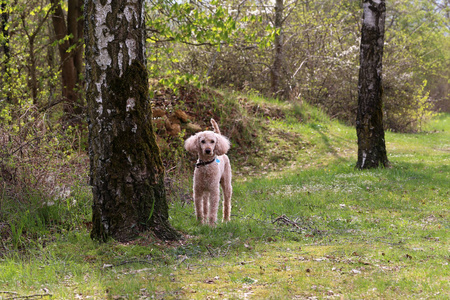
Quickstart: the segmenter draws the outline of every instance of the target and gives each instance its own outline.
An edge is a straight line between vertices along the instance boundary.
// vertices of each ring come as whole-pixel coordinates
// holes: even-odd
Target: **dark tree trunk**
[[[33,104],[37,106],[38,105],[37,101],[38,93],[37,70],[37,65],[36,61],[34,45],[35,45],[35,35],[32,35],[29,39],[29,57],[28,61],[29,75],[28,85],[31,91],[32,98],[33,100]]]
[[[80,76],[83,70],[83,49],[82,45],[83,39],[83,14],[82,10],[83,0],[68,0],[67,26],[65,16],[59,0],[51,0],[54,11],[52,18],[55,34],[55,38],[59,41],[58,46],[61,62],[62,86],[62,93],[64,100],[64,105],[65,119],[71,123],[78,123],[82,120],[80,117],[82,113],[84,105],[83,100],[80,93],[76,90],[82,88]],[[66,40],[66,36],[72,36]]]
[[[2,69],[4,73],[6,76],[6,80],[9,80],[10,74],[9,68],[10,56],[9,35],[9,31],[7,28],[8,21],[9,17],[9,14],[7,9],[7,5],[6,1],[1,1],[1,12],[2,10],[1,19],[1,31],[3,35],[3,37],[2,48],[4,57],[2,58],[2,62],[3,66]],[[7,103],[10,103],[11,101],[10,93],[8,92],[6,96],[7,98]]]
[[[85,9],[86,79],[86,94],[88,105],[90,176],[94,199],[93,208],[93,226],[91,238],[104,241],[109,237],[122,241],[130,240],[143,231],[150,229],[161,239],[172,240],[180,237],[168,222],[168,212],[164,184],[164,170],[152,126],[152,113],[149,100],[147,71],[145,67],[144,48],[144,21],[143,0],[97,1],[87,0]]]
[[[274,27],[279,32],[275,35],[274,46],[274,59],[271,72],[271,90],[272,96],[277,97],[280,95],[280,92],[284,92],[280,89],[281,74],[283,65],[283,50],[282,46],[283,40],[283,33],[282,29],[283,21],[283,15],[284,5],[283,0],[276,0],[275,7],[275,14]]]
[[[383,123],[382,100],[382,61],[384,41],[385,7],[385,0],[364,0],[363,5],[364,9],[363,24],[361,32],[360,65],[358,89],[359,93],[358,100],[358,108],[356,122],[356,126],[358,141],[358,161],[356,167],[362,169],[375,168],[381,166],[387,167],[389,163],[387,156],[385,142]]]
[[[1,17],[1,31],[3,35],[2,49],[4,54],[7,61],[9,61],[10,57],[9,36],[9,31],[7,28],[9,16],[7,4],[7,2],[3,0],[1,2],[1,12],[2,10]]]

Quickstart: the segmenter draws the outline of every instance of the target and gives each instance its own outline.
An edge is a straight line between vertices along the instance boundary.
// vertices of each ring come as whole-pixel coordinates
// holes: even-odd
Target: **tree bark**
[[[271,88],[272,96],[277,97],[280,93],[280,85],[281,75],[283,64],[283,45],[282,47],[283,39],[283,33],[282,29],[283,21],[284,0],[276,0],[275,7],[275,13],[274,28],[278,31],[275,36],[274,43],[274,59],[271,72]]]
[[[363,0],[364,13],[361,34],[360,59],[360,66],[358,88],[358,108],[356,122],[356,126],[358,141],[358,159],[356,167],[362,169],[375,168],[380,166],[389,167],[386,150],[383,124],[382,99],[382,63],[384,40],[385,10],[385,0]]]
[[[64,105],[65,119],[72,123],[78,123],[81,121],[80,116],[82,113],[84,105],[83,100],[77,90],[82,87],[81,82],[80,75],[83,71],[83,49],[82,45],[83,35],[83,12],[82,10],[83,0],[68,0],[67,26],[65,17],[60,0],[50,0],[54,8],[54,12],[52,16],[53,25],[55,33],[55,37],[58,41],[58,48],[61,61],[62,87],[62,95],[65,100]]]
[[[9,80],[10,74],[10,70],[9,65],[11,54],[10,55],[9,36],[9,31],[7,28],[8,23],[9,19],[9,14],[7,8],[7,2],[3,0],[1,2],[1,12],[2,10],[1,19],[1,31],[3,35],[2,48],[4,57],[2,59],[4,74],[6,75],[6,80]],[[6,93],[7,100],[7,104],[11,102],[10,92]]]
[[[120,0],[116,1],[106,0],[101,1],[87,0],[85,9],[86,81],[86,95],[88,103],[90,174],[90,182],[93,188],[93,226],[91,238],[104,241],[110,237],[120,241],[128,241],[141,232],[150,229],[161,239],[169,240],[178,239],[179,235],[168,223],[168,212],[164,184],[164,170],[152,126],[152,113],[149,101],[147,72],[145,67],[144,46],[144,21],[143,0]]]

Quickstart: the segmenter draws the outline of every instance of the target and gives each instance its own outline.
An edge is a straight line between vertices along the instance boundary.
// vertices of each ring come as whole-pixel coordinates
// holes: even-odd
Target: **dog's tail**
[[[211,119],[211,123],[214,129],[214,132],[218,134],[221,134],[220,130],[218,125],[214,119]]]

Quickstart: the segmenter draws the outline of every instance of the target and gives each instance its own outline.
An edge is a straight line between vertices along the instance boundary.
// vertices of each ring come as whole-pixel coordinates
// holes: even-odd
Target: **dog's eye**
[[[211,143],[214,143],[216,141],[212,140]]]
[[[205,140],[202,140],[201,143],[204,144],[205,142]]]

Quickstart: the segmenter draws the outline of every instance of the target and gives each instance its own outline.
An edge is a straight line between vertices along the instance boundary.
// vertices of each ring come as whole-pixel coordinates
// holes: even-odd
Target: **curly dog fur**
[[[221,135],[218,125],[212,118],[211,123],[215,131],[207,131],[199,132],[185,140],[185,149],[191,153],[199,155],[194,172],[194,185],[193,190],[196,216],[198,221],[202,224],[207,224],[214,226],[217,220],[217,215],[220,198],[220,190],[219,185],[221,186],[224,194],[223,213],[223,222],[230,221],[232,188],[231,181],[232,175],[230,161],[226,154],[230,147],[230,142],[225,136]]]

